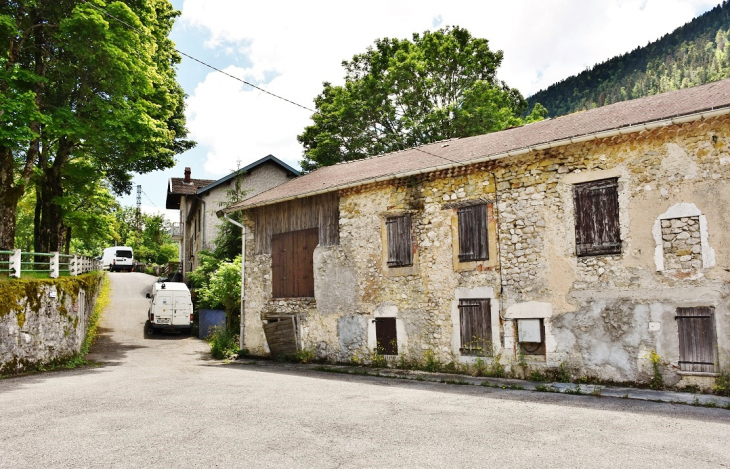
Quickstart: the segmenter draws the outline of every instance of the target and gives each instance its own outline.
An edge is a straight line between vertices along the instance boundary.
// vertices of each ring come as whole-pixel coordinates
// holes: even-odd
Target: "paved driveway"
[[[559,395],[299,371],[275,366],[226,365],[208,358],[206,343],[173,333],[145,338],[143,329],[148,303],[144,295],[154,278],[138,273],[111,273],[114,294],[111,307],[104,317],[102,336],[91,358],[104,363],[97,367],[0,380],[0,467],[528,467],[728,467],[730,463],[730,411],[585,396]]]

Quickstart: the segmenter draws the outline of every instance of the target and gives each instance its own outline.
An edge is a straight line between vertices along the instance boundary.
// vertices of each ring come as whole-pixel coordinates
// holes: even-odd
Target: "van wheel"
[[[155,330],[151,325],[150,321],[148,319],[145,324],[145,331],[147,335],[155,335]]]

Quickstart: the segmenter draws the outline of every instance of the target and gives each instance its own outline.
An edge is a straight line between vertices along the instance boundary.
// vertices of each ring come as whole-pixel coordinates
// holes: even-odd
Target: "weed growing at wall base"
[[[207,340],[211,347],[211,353],[214,358],[219,359],[231,359],[236,358],[241,351],[238,345],[238,336],[229,332],[224,327],[216,326],[212,331]]]

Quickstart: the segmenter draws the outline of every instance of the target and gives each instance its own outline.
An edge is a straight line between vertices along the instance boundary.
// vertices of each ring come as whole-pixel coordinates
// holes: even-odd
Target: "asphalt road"
[[[293,370],[275,366],[227,365],[209,359],[206,343],[174,333],[145,337],[143,330],[148,303],[144,295],[154,278],[140,273],[113,273],[113,303],[104,316],[102,335],[90,358],[102,362],[101,366],[0,380],[0,467],[523,467],[532,469],[542,467],[730,467],[730,411],[586,396],[559,395]]]

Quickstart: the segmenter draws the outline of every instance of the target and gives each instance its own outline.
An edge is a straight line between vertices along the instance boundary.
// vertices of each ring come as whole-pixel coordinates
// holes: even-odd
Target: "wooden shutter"
[[[411,218],[410,214],[400,216],[387,218],[386,220],[388,251],[388,259],[387,263],[389,267],[411,266],[413,262],[413,254],[411,232]]]
[[[463,262],[465,261],[486,260],[489,258],[487,218],[487,204],[481,204],[459,208],[458,211],[459,247],[459,260]]]
[[[717,345],[714,311],[714,307],[694,307],[692,308],[678,308],[676,317],[679,336],[679,363],[681,371],[708,372],[712,373],[716,372],[717,358]]]
[[[314,297],[313,253],[318,243],[318,228],[309,229],[273,235],[271,239],[272,257],[272,298],[300,297]]]
[[[621,252],[617,179],[614,178],[575,185],[573,190],[575,210],[576,234],[576,252],[578,256],[617,254]]]
[[[396,318],[375,318],[376,332],[377,352],[386,355],[397,355],[398,353],[397,341]]]
[[[493,351],[492,342],[491,314],[490,303],[490,299],[463,299],[459,301],[461,346],[460,350],[463,355],[482,355],[491,356]]]

